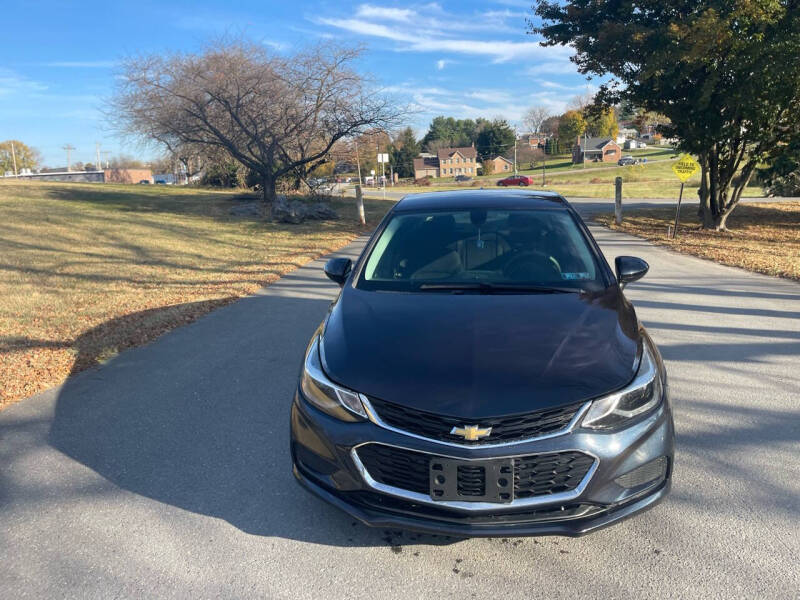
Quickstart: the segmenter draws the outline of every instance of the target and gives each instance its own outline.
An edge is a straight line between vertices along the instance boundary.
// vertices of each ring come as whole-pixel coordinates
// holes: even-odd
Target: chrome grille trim
[[[357,451],[359,447],[373,443],[431,455],[467,461],[474,460],[492,460],[485,458],[466,458],[422,451],[418,449],[380,442],[364,442],[353,447],[350,452],[350,456],[366,485],[375,491],[420,504],[438,507],[452,508],[468,512],[504,512],[522,508],[565,503],[576,499],[584,492],[599,465],[598,457],[585,449],[579,448],[560,449],[556,452],[579,452],[590,456],[595,460],[589,470],[576,488],[570,491],[543,496],[515,499],[509,503],[469,502],[457,501],[435,501],[430,496],[384,484],[373,479],[360,459]],[[528,452],[496,458],[511,458],[554,453],[553,449],[545,452]]]
[[[363,394],[358,394],[370,421],[384,429],[429,442],[453,447],[477,449],[507,447],[535,441],[548,439],[564,435],[571,432],[589,409],[592,401],[588,401],[581,406],[567,425],[560,430],[539,436],[497,443],[465,444],[434,439],[417,434],[392,426],[381,419],[367,397]]]

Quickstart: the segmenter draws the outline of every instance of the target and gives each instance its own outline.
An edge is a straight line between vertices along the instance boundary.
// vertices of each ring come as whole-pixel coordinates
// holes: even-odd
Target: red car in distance
[[[522,175],[513,175],[497,181],[497,185],[506,187],[509,186],[528,186],[533,184],[533,181],[531,177]]]

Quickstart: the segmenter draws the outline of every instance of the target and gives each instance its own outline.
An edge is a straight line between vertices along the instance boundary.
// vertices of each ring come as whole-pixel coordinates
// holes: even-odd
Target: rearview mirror
[[[332,258],[325,264],[324,271],[327,277],[341,286],[343,286],[352,268],[352,260],[348,258]]]
[[[629,283],[639,280],[648,272],[649,266],[647,262],[640,258],[629,256],[618,256],[615,260],[615,264],[617,277],[620,287],[623,288]]]

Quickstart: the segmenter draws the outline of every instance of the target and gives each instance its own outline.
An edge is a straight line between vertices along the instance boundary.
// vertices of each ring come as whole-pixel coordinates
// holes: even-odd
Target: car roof
[[[396,212],[439,209],[470,209],[475,208],[498,209],[564,209],[569,207],[568,203],[560,194],[550,191],[520,190],[463,190],[432,192],[407,195],[396,204],[393,210]]]

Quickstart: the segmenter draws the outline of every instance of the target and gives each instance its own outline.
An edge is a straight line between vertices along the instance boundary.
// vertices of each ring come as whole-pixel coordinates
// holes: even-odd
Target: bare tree
[[[328,153],[336,142],[371,128],[392,126],[400,113],[388,99],[370,93],[364,78],[350,67],[361,51],[325,43],[291,56],[272,55],[261,45],[240,41],[214,43],[198,54],[180,54],[132,58],[124,62],[122,79],[111,102],[111,108],[119,130],[157,141],[173,148],[188,146],[222,150],[259,176],[265,202],[274,201],[277,180],[290,174],[307,173],[328,160]]]
[[[587,87],[586,91],[578,94],[571,99],[568,105],[568,108],[583,112],[584,111],[595,102],[595,94],[591,92],[589,88]]]
[[[526,112],[522,120],[524,126],[529,133],[542,133],[542,125],[544,122],[550,115],[549,111],[544,107],[540,106],[531,106]]]

